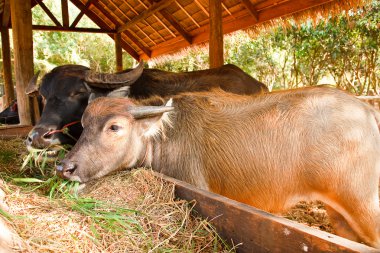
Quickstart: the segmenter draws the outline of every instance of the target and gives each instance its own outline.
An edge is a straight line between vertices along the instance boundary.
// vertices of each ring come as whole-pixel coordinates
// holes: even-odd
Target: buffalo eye
[[[82,90],[77,91],[73,92],[70,94],[70,97],[80,96],[86,94],[86,91]]]
[[[115,132],[121,129],[121,127],[117,125],[111,125],[109,128],[110,130]]]

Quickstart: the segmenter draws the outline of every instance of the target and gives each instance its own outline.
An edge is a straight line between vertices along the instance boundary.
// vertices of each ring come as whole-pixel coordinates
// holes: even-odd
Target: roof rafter
[[[172,4],[175,0],[166,0],[164,1],[156,2],[148,9],[125,24],[121,26],[117,29],[118,32],[122,32],[128,29],[136,24],[142,20],[143,20],[156,12],[157,12],[167,7]]]
[[[73,22],[70,26],[71,28],[76,27],[76,26],[80,21],[83,16],[88,10],[89,6],[91,5],[93,1],[97,1],[95,0],[88,0],[85,5],[83,10],[81,10],[81,11],[77,16]]]
[[[42,1],[43,0],[35,0],[49,17],[55,24],[56,26],[61,27],[62,27],[61,23],[60,23],[47,7]]]
[[[250,0],[241,0],[241,2],[249,12],[256,21],[260,20],[259,19],[258,11],[257,11],[253,5]]]
[[[192,43],[192,38],[190,34],[185,31],[185,30],[176,20],[169,12],[164,9],[163,9],[158,12],[173,26],[173,27],[189,44],[190,46]],[[152,0],[147,0],[152,4],[156,1]]]
[[[90,11],[87,11],[86,14],[89,18],[93,20],[98,26],[104,29],[106,27],[111,30],[112,30],[112,28],[100,18],[97,15]],[[122,46],[131,56],[137,60],[140,60],[140,57],[138,53],[131,47],[127,44],[122,42]],[[80,0],[71,0],[71,1],[75,6],[81,10],[82,10],[86,7],[85,6]],[[108,35],[112,38],[113,38],[113,35],[111,34]]]
[[[283,1],[277,5],[273,5],[262,10],[257,7],[262,3],[259,3],[256,7],[260,12],[260,18],[259,22],[254,19],[251,15],[247,15],[246,11],[241,11],[240,13],[236,13],[236,16],[241,18],[235,19],[231,16],[223,19],[223,29],[224,33],[228,33],[247,28],[260,22],[264,22],[272,19],[281,17],[286,15],[290,15],[310,8],[326,4],[331,2],[334,0],[322,0],[318,1],[312,0],[303,0],[302,2],[298,2],[295,6],[291,1]],[[152,49],[152,57],[177,51],[185,47],[186,45],[185,43],[177,38],[175,38],[157,47]],[[209,25],[205,29],[203,27],[193,31],[194,34],[193,39],[193,43],[198,44],[208,41],[209,36],[208,34],[210,27],[209,29]]]
[[[110,13],[106,13],[105,6],[103,8],[101,7],[99,2],[97,1],[96,1],[93,3],[96,8],[111,20],[112,23],[117,27],[123,22],[119,21],[111,15],[108,14]],[[142,50],[148,57],[151,57],[151,51],[141,44],[137,38],[127,31],[127,33],[124,32],[134,44],[135,42],[133,41],[138,41],[138,44],[135,45]],[[122,39],[121,43],[123,47],[128,44],[125,43],[124,44]],[[129,44],[128,47],[132,49],[137,55],[137,53]],[[118,18],[119,20],[121,19],[119,18]],[[127,52],[129,51],[127,50],[126,50]]]

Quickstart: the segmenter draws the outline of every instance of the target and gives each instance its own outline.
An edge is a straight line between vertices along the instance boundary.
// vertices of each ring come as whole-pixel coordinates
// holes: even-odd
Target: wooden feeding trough
[[[209,219],[211,224],[215,227],[221,237],[228,242],[232,241],[234,245],[238,245],[237,252],[244,253],[279,252],[350,252],[363,252],[367,253],[376,252],[380,252],[380,250],[322,231],[308,227],[308,226],[285,219],[260,210],[248,205],[235,201],[214,193],[199,189],[185,182],[157,173],[157,176],[175,185],[175,193],[178,198],[190,201],[195,200],[196,202],[195,210],[203,217]]]
[[[32,126],[18,125],[14,125],[16,126],[0,126],[0,139],[12,139],[18,137],[26,137],[29,132],[32,128]]]

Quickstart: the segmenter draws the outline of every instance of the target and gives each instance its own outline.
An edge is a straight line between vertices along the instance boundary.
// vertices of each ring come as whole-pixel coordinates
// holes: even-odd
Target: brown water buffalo
[[[36,85],[37,75],[30,82],[27,92],[32,93],[38,90],[44,99],[45,104],[40,120],[29,134],[26,143],[28,149],[50,147],[50,156],[56,155],[53,145],[74,144],[82,132],[82,128],[79,122],[88,103],[89,96],[91,92],[97,96],[103,96],[116,89],[121,90],[122,94],[117,96],[127,96],[135,98],[146,98],[154,95],[169,96],[186,91],[205,91],[217,87],[229,92],[240,94],[254,94],[268,91],[266,86],[243,71],[235,65],[229,64],[217,68],[188,72],[176,73],[153,69],[144,69],[142,61],[137,68],[114,74],[100,73],[92,71],[86,67],[78,65],[66,65],[57,67],[43,77],[39,90]],[[70,136],[59,130],[66,127],[69,129]]]
[[[327,211],[338,234],[351,239],[362,241],[379,248],[380,244],[379,200],[378,189],[380,170],[380,135],[379,131],[380,115],[376,110],[352,96],[336,89],[324,87],[313,87],[257,96],[241,96],[220,91],[182,94],[165,103],[159,98],[139,102],[126,98],[99,98],[89,105],[82,119],[84,131],[76,145],[57,168],[57,173],[64,178],[83,182],[100,177],[118,169],[145,166],[165,174],[267,211],[277,213],[285,210],[301,200],[322,200],[327,206]]]

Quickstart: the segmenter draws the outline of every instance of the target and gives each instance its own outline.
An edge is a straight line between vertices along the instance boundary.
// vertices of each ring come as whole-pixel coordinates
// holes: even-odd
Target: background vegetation
[[[253,76],[267,84],[270,89],[285,89],[320,84],[335,84],[358,95],[375,94],[380,94],[380,62],[379,58],[380,32],[380,0],[374,0],[371,4],[353,12],[344,13],[337,17],[325,19],[317,24],[311,21],[300,25],[290,22],[285,26],[263,29],[260,33],[249,31],[240,31],[225,37],[225,62],[235,64]],[[47,72],[56,66],[69,63],[86,65],[98,71],[113,72],[115,64],[114,42],[108,35],[102,34],[44,32],[34,31],[35,68]],[[152,60],[147,64],[151,67],[174,71],[190,71],[208,68],[208,53],[206,48],[195,47],[173,55]],[[50,20],[40,7],[36,6],[33,10],[33,23],[38,24],[49,24]],[[60,1],[43,1],[52,11],[60,20]],[[132,67],[133,60],[128,54],[124,53],[124,68]],[[96,27],[90,20],[84,17],[78,26]],[[74,6],[70,6],[71,19],[79,12]]]

